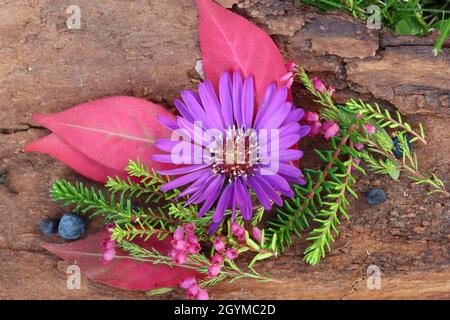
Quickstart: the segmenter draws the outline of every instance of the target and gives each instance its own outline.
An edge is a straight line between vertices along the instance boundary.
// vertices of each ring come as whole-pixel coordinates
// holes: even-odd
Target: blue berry
[[[58,231],[59,236],[64,239],[69,240],[73,240],[77,239],[84,234],[85,230],[85,224],[83,220],[77,215],[69,213],[65,213],[62,217],[59,224]]]
[[[392,150],[395,156],[395,157],[399,159],[403,157],[403,151],[402,147],[399,142],[399,140],[397,136],[394,136],[392,139],[394,147],[393,146],[393,150]],[[406,138],[409,150],[413,149],[412,148],[412,143],[411,143],[409,138],[405,134],[405,138]]]
[[[136,212],[140,210],[140,208],[133,202],[131,202],[130,208],[131,210]],[[123,205],[124,209],[127,209],[127,204],[126,201]]]
[[[384,202],[387,200],[387,196],[384,190],[377,188],[373,188],[369,190],[368,190],[366,194],[367,202],[368,204],[373,205],[379,204]]]
[[[39,228],[42,232],[43,233],[48,236],[54,234],[55,234],[59,231],[58,230],[59,219],[53,218],[44,218],[46,219],[42,219],[39,225]]]

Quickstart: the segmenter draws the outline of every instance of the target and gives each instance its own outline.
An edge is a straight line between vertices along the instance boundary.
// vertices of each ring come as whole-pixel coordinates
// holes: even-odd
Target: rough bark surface
[[[81,178],[59,162],[41,154],[25,154],[22,150],[27,143],[46,134],[46,130],[31,123],[31,113],[53,113],[89,100],[109,95],[132,95],[148,99],[168,107],[181,89],[195,87],[194,63],[200,56],[196,29],[197,15],[193,0],[147,1],[100,1],[76,0],[82,11],[82,29],[70,30],[65,26],[67,2],[52,0],[0,0],[0,298],[100,299],[147,298],[143,293],[118,291],[83,278],[81,290],[67,290],[66,285],[66,264],[39,247],[42,241],[60,241],[44,237],[36,227],[42,218],[61,215],[61,209],[48,198],[48,188],[56,178],[61,177],[77,180]],[[427,198],[425,188],[413,187],[405,178],[396,184],[375,174],[361,179],[357,190],[361,197],[350,208],[351,221],[344,221],[333,252],[316,267],[307,266],[300,258],[306,244],[301,239],[279,259],[262,264],[259,269],[268,271],[282,283],[261,283],[245,281],[220,285],[210,290],[211,298],[336,299],[396,298],[403,299],[415,298],[450,299],[449,230],[450,226],[449,199],[436,195]],[[340,102],[351,96],[378,102],[388,108],[397,108],[411,122],[423,122],[430,143],[416,146],[422,168],[438,173],[449,185],[450,132],[447,125],[450,118],[450,49],[445,48],[439,56],[433,57],[431,53],[435,35],[426,38],[397,37],[385,30],[368,30],[364,23],[340,13],[319,14],[314,10],[286,1],[267,0],[242,2],[222,0],[223,5],[253,21],[267,31],[279,45],[286,59],[292,59],[309,71],[337,88],[336,97]],[[363,194],[370,186],[380,186],[388,192],[388,202],[377,206],[367,206]],[[373,291],[367,288],[367,267],[373,264],[379,266],[382,272],[382,289]],[[295,97],[297,104],[309,109],[312,103],[299,86],[294,86],[300,93]],[[98,224],[89,223],[88,233],[98,229]],[[164,298],[181,298],[183,293],[177,292]],[[314,141],[309,141],[303,147],[310,151]]]

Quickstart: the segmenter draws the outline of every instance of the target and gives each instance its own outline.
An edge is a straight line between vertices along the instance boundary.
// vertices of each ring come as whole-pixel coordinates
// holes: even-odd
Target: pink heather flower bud
[[[198,254],[200,252],[201,248],[200,244],[198,243],[194,244],[189,244],[188,249],[187,247],[187,252],[190,254]]]
[[[332,137],[336,135],[339,131],[339,126],[335,123],[332,121],[326,121],[322,126],[322,132],[325,138],[328,140]]]
[[[186,262],[187,258],[187,256],[185,252],[179,251],[173,258],[173,262],[177,264],[184,264]]]
[[[375,126],[372,125],[368,123],[366,123],[364,124],[365,128],[369,134],[372,134],[376,132],[376,130]]]
[[[217,252],[223,252],[225,249],[225,244],[221,238],[220,237],[216,237],[218,238],[215,238],[214,243],[214,247]]]
[[[293,77],[289,79],[286,84],[286,86],[289,90],[291,88],[294,81],[294,78]]]
[[[222,265],[217,263],[212,263],[208,269],[208,277],[211,278],[217,277],[218,273],[219,274],[222,267]]]
[[[199,286],[195,283],[196,284],[191,285],[188,289],[186,293],[188,298],[191,299],[195,299],[200,290],[201,290]]]
[[[184,289],[188,289],[189,288],[193,285],[197,283],[197,281],[195,277],[188,277],[179,283],[179,286]]]
[[[105,238],[102,242],[101,244],[103,248],[105,251],[108,250],[113,249],[115,246],[115,241],[113,241],[109,238]]]
[[[327,89],[330,95],[330,96],[334,94],[335,90],[335,88],[331,86],[329,86],[328,89]]]
[[[173,258],[178,254],[178,250],[174,249],[173,249],[169,251],[169,255],[172,259]]]
[[[189,234],[194,232],[196,227],[194,223],[192,222],[188,223],[184,225],[184,230]]]
[[[178,226],[174,233],[173,238],[175,240],[179,240],[183,239],[184,236],[184,232],[182,227],[180,226]]]
[[[311,136],[313,137],[320,133],[322,128],[322,124],[318,121],[314,122],[313,121],[310,125],[310,129],[309,136]]]
[[[116,254],[116,250],[114,248],[106,250],[103,254],[102,261],[103,264],[106,264],[112,260],[113,260]]]
[[[297,69],[298,67],[296,63],[292,61],[287,61],[285,64],[286,69],[290,72],[295,73],[293,72],[297,71]]]
[[[190,234],[188,234],[185,239],[189,244],[194,244],[194,245],[199,243],[197,235],[196,235],[192,233]]]
[[[261,229],[257,228],[258,227],[253,227],[251,231],[251,234],[254,240],[258,242],[262,241],[261,240],[262,233]]]
[[[223,258],[221,254],[217,253],[216,252],[212,258],[212,264],[222,264],[223,260]]]
[[[305,114],[304,120],[308,122],[313,122],[311,123],[319,121],[319,117],[318,113],[314,112],[307,111]]]
[[[107,232],[112,232],[113,230],[114,228],[115,230],[116,225],[113,223],[109,223],[105,225],[104,230],[109,231]]]
[[[357,150],[361,150],[364,149],[364,145],[363,142],[360,142],[356,144],[355,147]]]
[[[245,234],[245,229],[239,224],[235,222],[234,222],[232,223],[231,224],[231,230],[232,234],[239,237]]]
[[[353,163],[358,166],[359,166],[360,162],[360,159],[353,159]],[[352,173],[354,171],[356,171],[356,169],[352,164],[351,169]]]
[[[287,81],[293,77],[293,73],[291,72],[289,72],[285,74],[279,79],[282,81]]]
[[[172,245],[176,250],[185,251],[188,249],[188,243],[184,240],[172,240],[171,243]]]
[[[196,300],[209,300],[209,296],[206,290],[200,289],[195,297]]]
[[[325,92],[326,88],[323,82],[317,78],[312,78],[311,81],[315,89],[316,90],[320,93],[321,93]]]
[[[231,259],[229,260],[234,260],[239,254],[237,250],[233,248],[230,248],[226,250],[225,253],[226,258]]]
[[[356,117],[358,120],[362,119],[362,114],[360,113],[359,112],[356,116]]]

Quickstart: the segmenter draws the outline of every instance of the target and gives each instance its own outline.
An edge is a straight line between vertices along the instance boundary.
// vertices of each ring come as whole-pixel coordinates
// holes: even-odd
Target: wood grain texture
[[[82,277],[81,290],[67,290],[66,285],[66,264],[39,247],[42,241],[61,241],[56,238],[47,239],[38,230],[38,223],[44,217],[59,216],[62,210],[48,198],[48,188],[55,179],[65,177],[73,181],[82,179],[62,164],[44,155],[23,153],[24,145],[48,133],[31,122],[31,112],[48,113],[64,110],[82,102],[108,95],[134,95],[159,103],[172,110],[171,102],[182,88],[194,88],[198,79],[194,70],[195,61],[200,57],[196,28],[197,18],[194,1],[175,0],[165,1],[77,1],[82,11],[82,30],[68,30],[65,25],[66,6],[57,0],[2,0],[0,8],[0,283],[0,299],[125,299],[146,298],[145,294],[112,289]],[[449,245],[450,231],[449,199],[436,195],[428,198],[421,187],[414,187],[405,179],[395,183],[375,175],[361,178],[356,191],[361,196],[349,209],[351,220],[343,222],[333,253],[315,267],[307,266],[300,258],[306,244],[301,239],[280,258],[257,266],[258,270],[269,271],[280,283],[261,283],[244,281],[220,285],[210,290],[210,297],[219,299],[450,299]],[[368,30],[363,23],[341,13],[318,14],[314,9],[301,7],[290,1],[252,0],[233,5],[231,1],[221,1],[225,6],[249,19],[267,31],[279,45],[285,58],[294,60],[311,73],[337,88],[336,99],[341,102],[350,96],[376,102],[388,108],[400,110],[411,123],[423,122],[430,143],[416,146],[422,168],[438,173],[449,185],[450,160],[449,105],[450,85],[449,76],[450,50],[447,45],[438,57],[431,56],[435,35],[426,38],[398,37],[386,30]],[[363,193],[373,185],[387,190],[388,202],[378,206],[367,206]],[[367,268],[370,264],[379,266],[382,273],[382,289],[373,291],[367,288]],[[294,84],[296,104],[307,109],[312,108],[310,98],[298,84]],[[314,165],[315,159],[309,155],[316,140],[302,142],[307,155],[301,165]],[[89,234],[99,229],[100,220],[88,223]],[[161,298],[183,298],[183,292],[177,291]]]

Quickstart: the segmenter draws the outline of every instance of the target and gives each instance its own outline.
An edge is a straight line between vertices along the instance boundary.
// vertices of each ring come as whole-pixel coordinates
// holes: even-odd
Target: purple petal
[[[311,129],[312,128],[308,125],[304,125],[299,129],[298,134],[300,134],[300,138],[302,138],[306,136],[310,133]]]
[[[270,200],[270,199],[261,186],[254,178],[255,177],[251,177],[247,179],[247,182],[251,188],[252,188],[263,207],[267,210],[271,210],[272,206]]]
[[[267,106],[267,110],[266,108],[263,116],[259,117],[260,118],[258,122],[255,122],[254,128],[258,129],[264,127],[261,125],[263,121],[265,122],[272,117],[273,114],[279,111],[281,105],[285,103],[286,101],[288,91],[286,87],[282,87],[275,93]]]
[[[260,176],[256,175],[252,177],[254,178],[254,179],[261,187],[265,194],[279,206],[280,206],[284,203],[283,202],[281,198],[272,186],[265,180],[263,176]]]
[[[163,151],[170,152],[171,152],[173,147],[179,143],[179,141],[174,141],[169,139],[161,138],[157,140],[156,139],[155,146],[158,148]]]
[[[208,191],[209,192],[208,196],[203,205],[201,209],[198,214],[198,217],[202,217],[211,207],[215,201],[216,201],[219,196],[221,189],[223,181],[223,179],[220,179],[221,183],[216,188],[211,191]],[[206,192],[207,190],[205,190],[205,194]]]
[[[225,211],[227,208],[229,206],[232,192],[232,189],[230,185],[227,185],[224,190],[219,200],[212,218],[213,223],[217,223],[223,220],[224,215]]]
[[[201,195],[194,203],[198,204],[206,200],[206,199],[211,197],[211,194],[214,194],[216,191],[221,189],[225,178],[223,175],[216,175],[218,176],[214,176],[213,180],[211,181],[209,185],[205,185],[203,189],[203,191]]]
[[[263,101],[261,105],[258,110],[255,120],[255,124],[259,122],[261,118],[265,113],[268,108],[268,105],[273,97],[275,92],[276,92],[276,83],[271,83],[266,89]]]
[[[187,174],[174,180],[170,181],[170,182],[163,185],[160,189],[161,191],[165,191],[173,189],[180,187],[200,178],[201,176],[210,171],[210,169],[204,169],[191,173]]]
[[[232,92],[233,108],[234,118],[236,123],[238,127],[242,127],[242,111],[241,104],[242,84],[242,80],[240,75],[238,72],[234,72],[233,75],[233,83]]]
[[[235,201],[239,207],[240,209],[240,213],[244,219],[245,220],[250,220],[252,216],[253,210],[252,202],[250,196],[248,189],[245,187],[243,182],[239,179],[238,179],[232,183],[235,185]]]
[[[242,107],[242,114],[243,124],[244,128],[251,128],[254,110],[254,89],[253,78],[254,77],[250,76],[245,79],[243,87],[242,96],[241,109]]]
[[[157,120],[166,127],[171,130],[175,130],[179,128],[178,124],[174,121],[164,116],[157,116]]]
[[[195,124],[182,117],[178,117],[177,119],[177,123],[180,128],[186,130],[185,136],[192,140],[195,144],[200,145],[206,146],[208,145],[207,140],[206,142],[204,138],[205,136],[205,132],[203,128],[198,125],[197,126],[198,122]]]
[[[282,125],[286,125],[286,124],[299,122],[304,116],[304,110],[301,108],[293,108],[289,114],[284,121]]]
[[[297,178],[303,176],[303,175],[302,171],[298,168],[294,166],[282,163],[280,163],[278,173],[281,174],[286,177]]]
[[[223,124],[220,105],[211,83],[208,81],[199,84],[198,89],[201,100],[203,105],[206,112],[206,116],[209,118],[210,122],[213,126],[210,128],[223,129]]]
[[[210,229],[209,227],[208,235],[210,235],[210,236],[216,232],[221,224],[223,220],[220,221],[216,223],[214,223],[214,222],[210,224]]]
[[[299,150],[292,149],[289,149],[285,150],[280,150],[278,156],[280,161],[284,162],[297,160],[303,157],[303,151]]]
[[[263,176],[265,180],[266,178],[273,187],[284,195],[289,197],[293,197],[294,193],[286,179],[281,176],[277,174],[272,174],[274,175],[267,175]]]
[[[204,187],[206,183],[209,183],[208,179],[210,179],[213,174],[211,171],[209,174],[206,174],[204,175],[199,179],[193,183],[178,195],[176,198],[177,199],[193,193],[199,190],[200,189],[204,190]]]
[[[196,121],[201,121],[203,126],[206,127],[210,127],[210,126],[209,120],[204,109],[201,105],[197,97],[196,93],[189,90],[185,90],[181,91],[181,96],[186,104],[189,108],[193,116]]]
[[[290,110],[292,107],[292,103],[290,102],[284,102],[276,111],[274,110],[272,111],[268,110],[264,116],[262,118],[258,125],[258,128],[279,128],[290,112]]]
[[[195,165],[187,166],[168,170],[156,171],[160,174],[165,175],[177,175],[184,174],[192,172],[209,167],[209,165],[201,164],[197,164]]]
[[[300,138],[300,135],[298,134],[293,134],[280,138],[279,145],[279,149],[280,151],[284,149],[290,148],[292,146],[297,143]]]
[[[181,101],[179,99],[175,99],[174,102],[174,104],[177,109],[181,115],[183,117],[189,121],[193,122],[194,120],[194,118],[191,112],[187,106]]]
[[[222,72],[219,83],[219,92],[220,102],[222,107],[224,123],[225,127],[233,127],[233,113],[232,90],[232,82],[230,76],[228,72]]]

